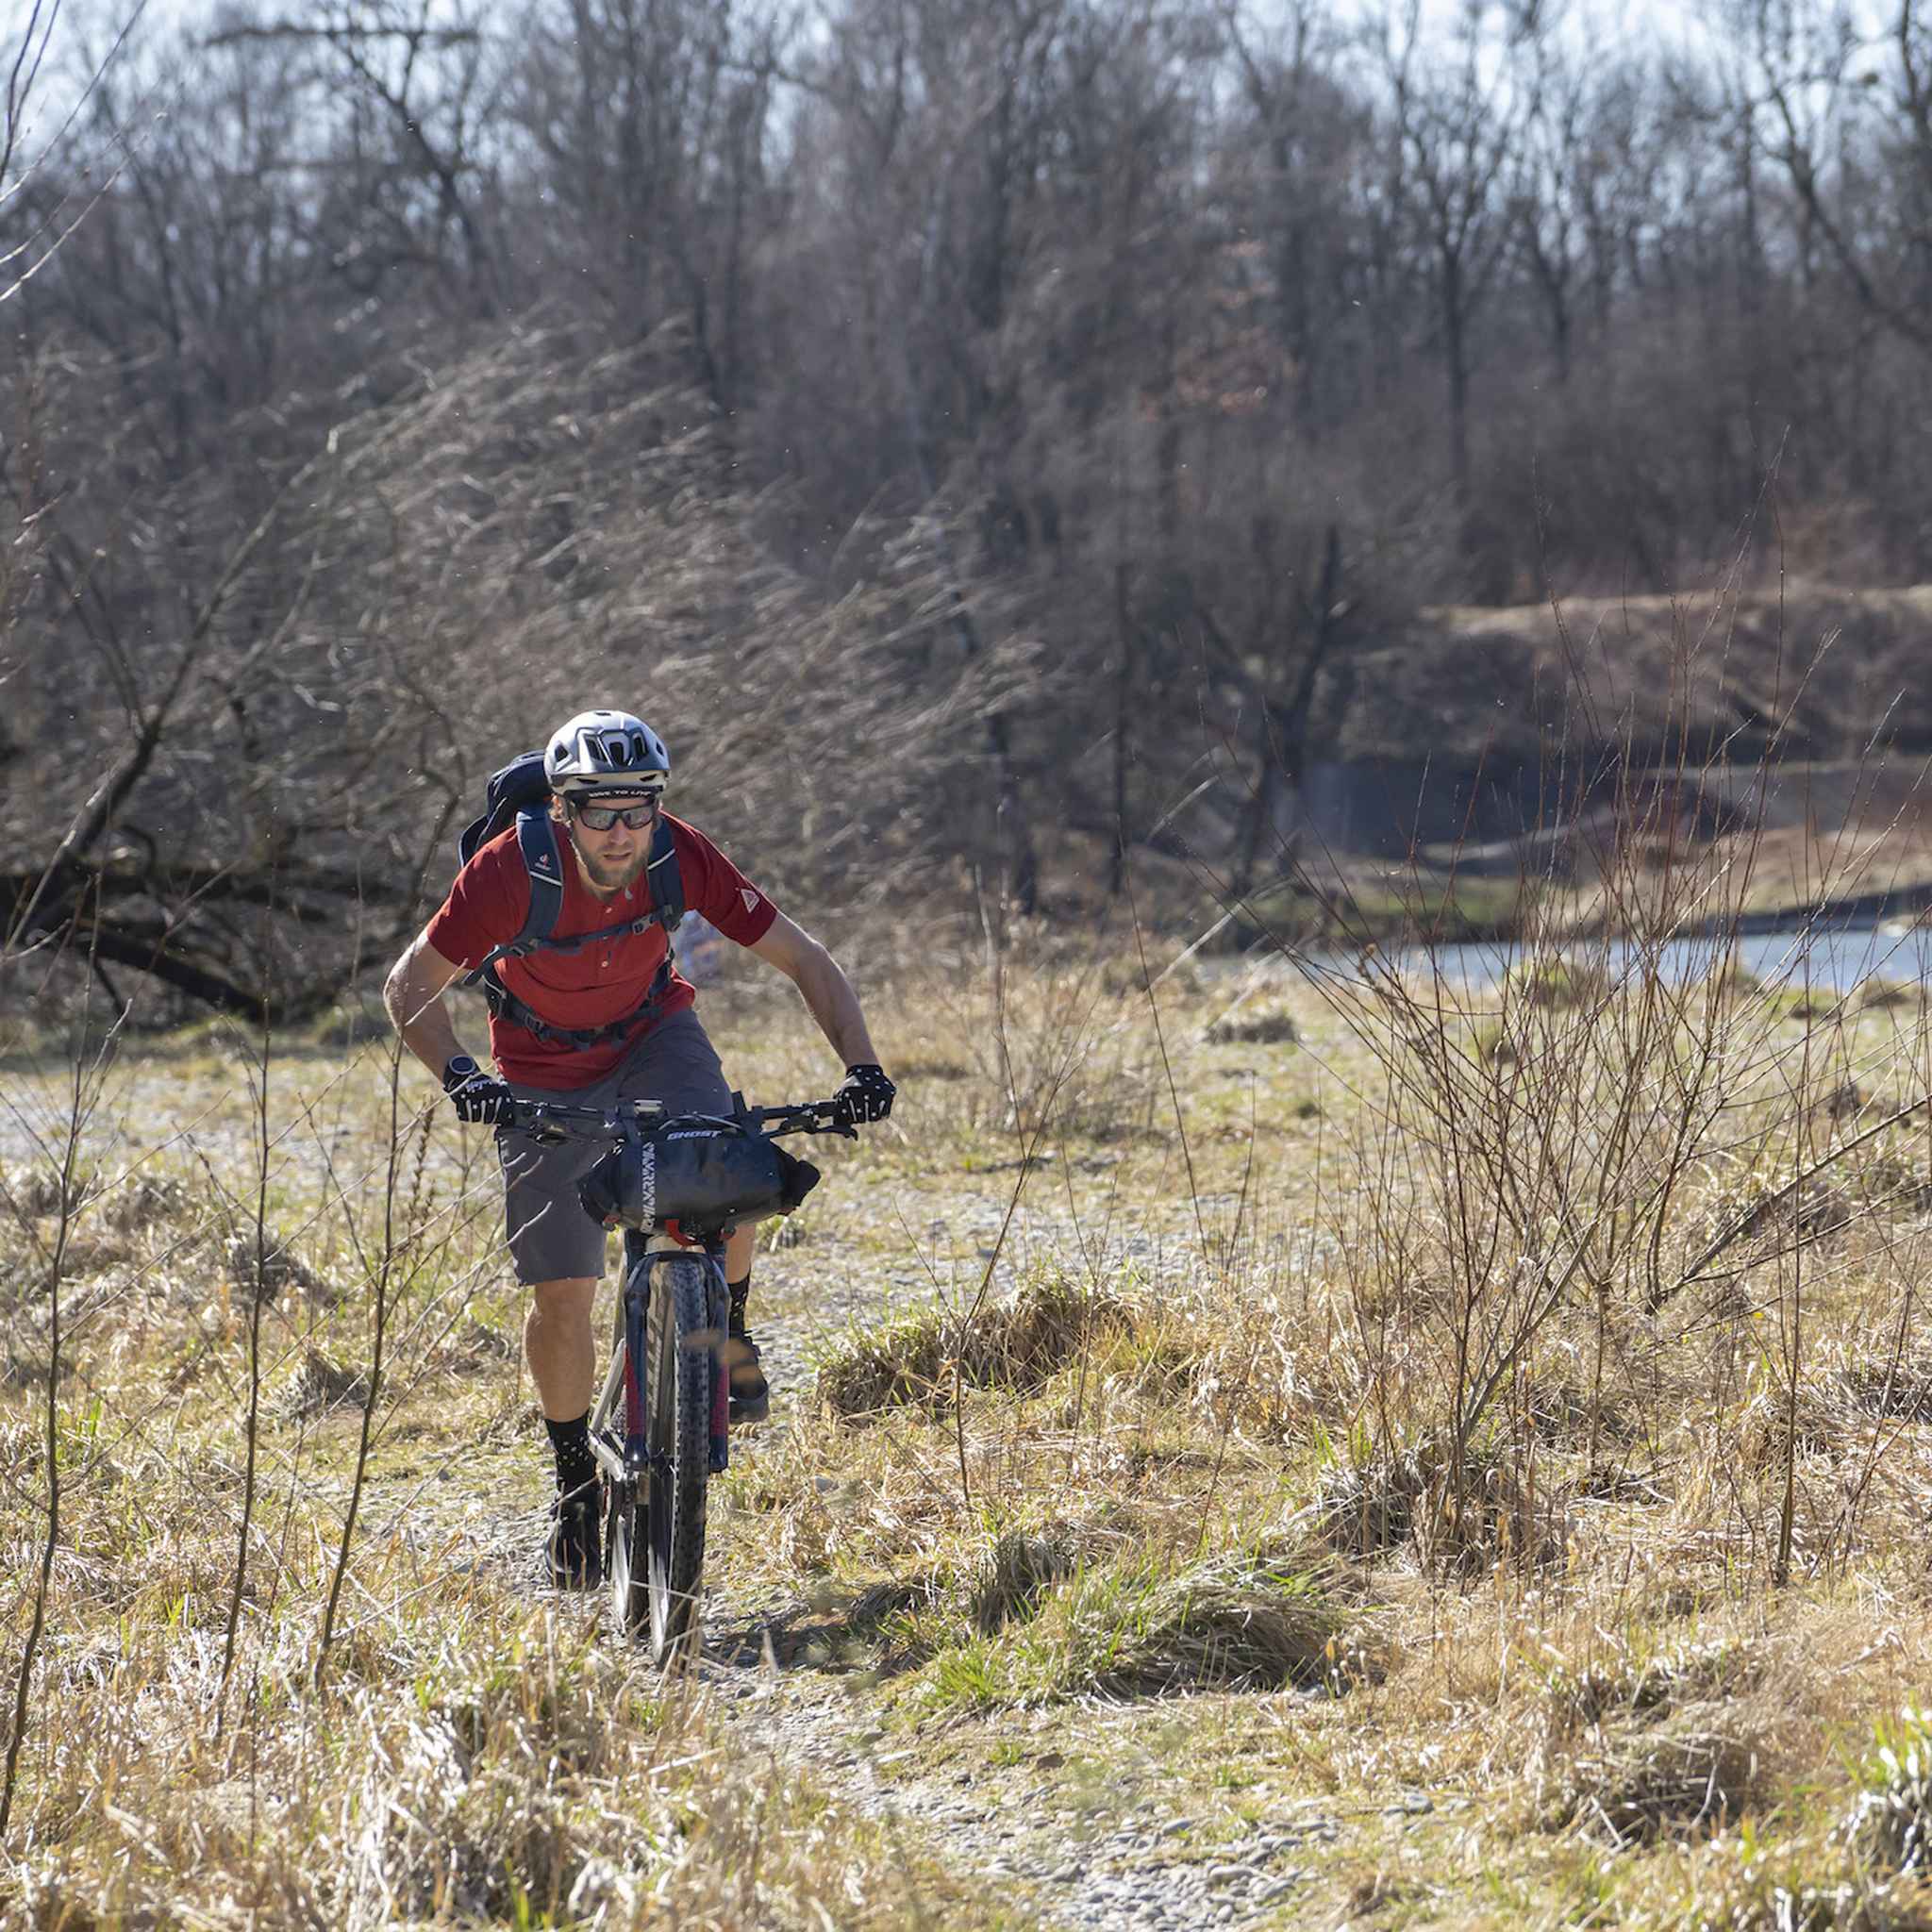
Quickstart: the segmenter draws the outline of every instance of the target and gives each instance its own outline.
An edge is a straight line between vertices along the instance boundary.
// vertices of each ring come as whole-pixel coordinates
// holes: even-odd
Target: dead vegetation
[[[966,1320],[935,1308],[904,1318],[880,1332],[858,1335],[819,1366],[818,1397],[841,1421],[864,1422],[890,1408],[911,1404],[936,1411],[950,1403],[957,1389],[998,1387],[1032,1393],[1085,1351],[1124,1331],[1124,1309],[1115,1295],[1092,1291],[1056,1274],[1039,1277],[1018,1295]]]
[[[1634,1734],[1603,1734],[1595,1748],[1570,1757],[1553,1799],[1553,1825],[1572,1828],[1614,1851],[1665,1837],[1714,1832],[1741,1816],[1758,1783],[1758,1754],[1750,1739],[1738,1733],[1734,1711],[1688,1712],[1682,1718]]]
[[[1607,1859],[1634,1916],[1658,1884],[1729,1902],[1739,1882],[1702,1862],[1742,1841],[1773,1845],[1785,1890],[1861,1909],[1917,1871],[1910,1776],[1860,1773],[1866,1733],[1909,1689],[1932,1436],[1924,1173],[1920,1008],[1849,1002],[1801,1034],[1771,992],[1599,984],[1587,1000],[1365,984],[1270,993],[1294,1020],[1294,1052],[1268,1058],[1175,1024],[1201,989],[1109,991],[1056,941],[1033,971],[1021,935],[999,994],[966,964],[878,1003],[884,1039],[920,1039],[936,1068],[884,1133],[832,1155],[805,1241],[768,1248],[760,1277],[873,1295],[892,1268],[897,1316],[831,1329],[789,1437],[748,1440],[721,1489],[716,1590],[762,1606],[784,1669],[834,1671],[890,1736],[1001,1753],[1038,1724],[1179,1724],[1161,1759],[1203,1804],[1324,1790],[1381,1816],[1391,1785],[1464,1792],[1492,1859],[1573,1903],[1536,1845]],[[73,1169],[124,1178],[53,1185],[10,1166],[6,1240],[42,1286],[10,1303],[4,1422],[17,1548],[31,1535],[51,1371],[58,1464],[69,1488],[23,1751],[18,1799],[46,1852],[19,1869],[59,1910],[167,1897],[169,1862],[327,1914],[373,1899],[419,1917],[680,1911],[746,1856],[796,1874],[792,1924],[865,1870],[882,1900],[943,1882],[903,1862],[888,1879],[858,1824],[819,1836],[774,1788],[691,1774],[718,1738],[704,1708],[639,1675],[575,1606],[527,1597],[537,1425],[516,1361],[517,1303],[491,1268],[489,1175],[450,1124],[405,1117],[386,1198],[387,1102],[374,1064],[323,1056],[277,1069],[276,1178],[249,1222],[243,1172],[208,1148]],[[354,1775],[313,1757],[314,1641],[365,1407],[373,1401],[367,1485],[325,1694]],[[258,1483],[229,1689],[216,1667],[244,1481],[245,1338],[260,1317]],[[723,989],[721,1028],[742,1033],[749,1088],[791,1091],[805,1075],[764,1008]],[[1195,1726],[1291,1708],[1292,1754],[1235,1759],[1196,1740]],[[242,1838],[229,1738],[245,1738],[284,1809]],[[161,1853],[135,1849],[83,1801],[104,1788]],[[371,1374],[372,1287],[395,1297],[383,1374]],[[52,1360],[47,1289],[56,1256],[74,1331]],[[1505,1065],[1478,1050],[1490,1000],[1523,1050]],[[342,1806],[389,1808],[380,1835],[344,1849]],[[1817,1104],[1849,1081],[1897,1105],[1836,1116]],[[1445,1822],[1434,1881],[1476,1883]],[[976,1001],[1006,1001],[1004,1046]],[[182,1791],[166,1820],[134,1794]]]

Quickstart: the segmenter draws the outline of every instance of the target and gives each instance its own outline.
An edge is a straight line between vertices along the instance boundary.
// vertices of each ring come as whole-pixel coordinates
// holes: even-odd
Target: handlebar
[[[857,1129],[845,1117],[840,1101],[826,1099],[747,1108],[736,1093],[732,1114],[670,1113],[661,1101],[621,1101],[606,1109],[563,1103],[515,1100],[513,1117],[507,1124],[550,1144],[570,1139],[622,1138],[634,1133],[647,1140],[680,1129],[733,1129],[771,1139],[789,1133],[830,1134],[856,1141]]]

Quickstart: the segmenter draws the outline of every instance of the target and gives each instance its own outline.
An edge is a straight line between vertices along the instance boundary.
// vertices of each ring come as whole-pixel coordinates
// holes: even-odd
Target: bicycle
[[[818,1182],[819,1170],[773,1144],[779,1135],[803,1132],[858,1138],[840,1103],[828,1100],[751,1108],[734,1092],[731,1115],[670,1114],[658,1101],[623,1102],[608,1109],[518,1100],[513,1124],[541,1141],[608,1139],[613,1144],[578,1183],[579,1199],[592,1219],[625,1231],[625,1263],[617,1305],[611,1360],[588,1424],[603,1489],[605,1567],[619,1635],[629,1640],[648,1626],[652,1660],[664,1665],[685,1650],[693,1635],[704,1553],[708,1478],[728,1467],[727,1298],[723,1259],[725,1236],[741,1221],[792,1211]]]

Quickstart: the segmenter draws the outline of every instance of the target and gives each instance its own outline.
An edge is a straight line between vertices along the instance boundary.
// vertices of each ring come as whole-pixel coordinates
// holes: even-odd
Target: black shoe
[[[560,1492],[553,1503],[545,1553],[549,1578],[553,1588],[592,1591],[601,1585],[603,1571],[602,1557],[601,1485],[594,1479],[565,1494]]]
[[[759,1350],[742,1323],[734,1323],[729,1329],[724,1351],[729,1385],[729,1422],[734,1424],[765,1421],[769,1411],[769,1386],[761,1369]]]

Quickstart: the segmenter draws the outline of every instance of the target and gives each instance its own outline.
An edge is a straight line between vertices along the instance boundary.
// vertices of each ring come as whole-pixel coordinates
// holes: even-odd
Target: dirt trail
[[[870,1723],[863,1696],[801,1659],[787,1660],[783,1629],[756,1617],[726,1626],[719,1619],[729,1607],[712,1595],[704,1672],[755,1747],[807,1769],[843,1802],[891,1825],[955,1872],[1013,1893],[1046,1925],[1108,1932],[1170,1932],[1170,1928],[1245,1924],[1290,1901],[1309,1874],[1295,1855],[1311,1843],[1337,1840],[1343,1826],[1313,1807],[1291,1822],[1274,1821],[1241,1840],[1198,1846],[1206,1818],[1126,1792],[1118,1808],[1068,1805],[1047,1790],[1026,1791],[1024,1772],[991,1791],[978,1771],[947,1769],[945,1744],[900,1739]],[[1111,1715],[1125,1729],[1137,1713],[1119,1710]],[[1024,1715],[1008,1720],[1008,1727],[1024,1731]],[[915,1758],[931,1768],[908,1774]]]
[[[1273,1909],[1290,1909],[1313,1874],[1303,1855],[1341,1840],[1348,1824],[1313,1800],[1230,1840],[1225,1823],[1195,1801],[1163,1802],[1158,1759],[1135,1734],[1162,1721],[1158,1705],[1094,1706],[1082,1715],[1090,1729],[1109,1733],[1126,1769],[1118,1785],[1072,1797],[1042,1774],[1064,1759],[1033,1733],[1051,1722],[1044,1713],[1015,1713],[999,1722],[1017,1761],[994,1782],[975,1768],[956,1768],[944,1738],[922,1739],[884,1727],[859,1677],[826,1661],[824,1620],[800,1602],[747,1606],[716,1582],[707,1582],[704,1648],[695,1681],[724,1722],[742,1734],[745,1755],[807,1774],[840,1803],[885,1824],[892,1840],[941,1863],[957,1875],[998,1888],[1046,1927],[1112,1932],[1180,1932],[1180,1928],[1292,1922]],[[523,1511],[473,1526],[481,1559],[536,1578],[541,1512]]]
[[[740,1599],[722,1579],[724,1542],[740,1530],[729,1519],[713,1524],[699,1685],[727,1724],[742,1731],[746,1752],[794,1769],[955,1874],[1000,1889],[1047,1927],[1134,1932],[1276,1922],[1276,1907],[1288,1913],[1311,1873],[1300,1855],[1341,1839],[1346,1825],[1312,1802],[1230,1840],[1227,1818],[1164,1790],[1158,1740],[1146,1737],[1172,1714],[1172,1702],[1092,1703],[1078,1715],[1100,1754],[1123,1767],[1118,1779],[1072,1794],[1043,1774],[1064,1762],[1049,1713],[1015,1712],[996,1721],[1014,1762],[995,1779],[960,1764],[942,1735],[926,1740],[883,1725],[863,1675],[837,1663],[839,1624],[799,1598]],[[814,1293],[808,1313],[794,1291],[804,1274],[783,1252],[763,1263],[772,1294],[756,1329],[775,1392],[773,1423],[759,1432],[758,1456],[779,1455],[808,1406],[813,1346],[825,1328],[879,1302],[858,1274],[833,1282],[809,1270]],[[523,1509],[472,1527],[482,1560],[537,1580],[542,1513]]]

